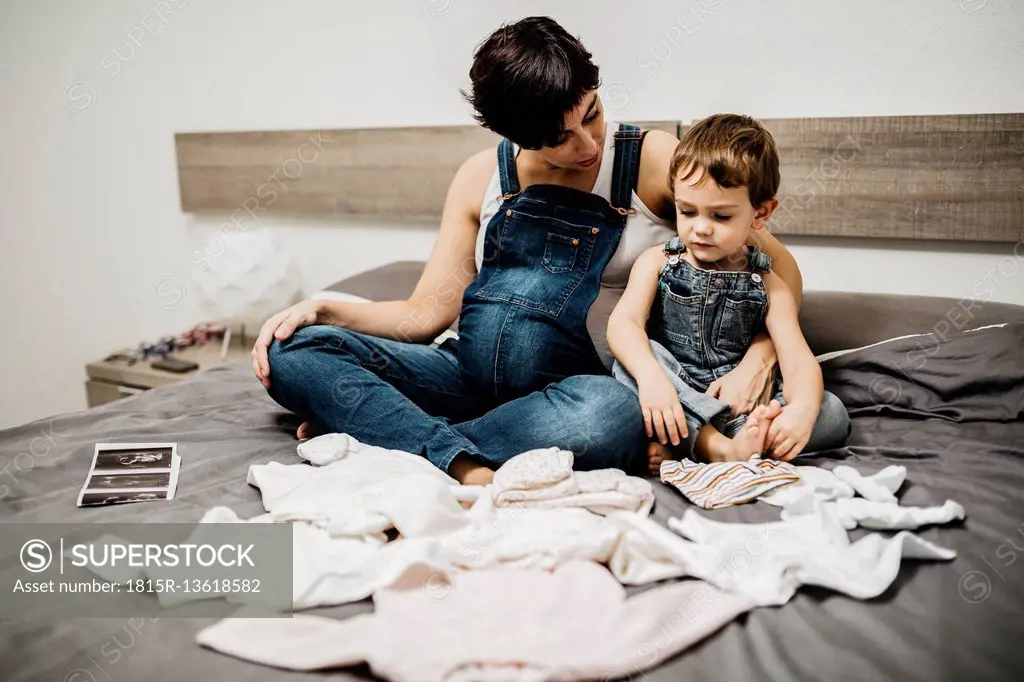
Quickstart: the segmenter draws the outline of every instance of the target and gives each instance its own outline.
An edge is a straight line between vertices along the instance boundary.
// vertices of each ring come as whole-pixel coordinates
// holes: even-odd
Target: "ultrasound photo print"
[[[99,450],[96,456],[95,470],[100,471],[117,471],[127,469],[171,469],[173,448],[167,447],[165,448],[137,449]]]
[[[95,506],[134,502],[161,500],[166,499],[167,491],[129,492],[87,492],[82,495],[81,506]]]
[[[149,473],[126,473],[114,475],[107,475],[94,472],[86,486],[87,490],[104,489],[137,489],[168,488],[170,484],[171,472]]]

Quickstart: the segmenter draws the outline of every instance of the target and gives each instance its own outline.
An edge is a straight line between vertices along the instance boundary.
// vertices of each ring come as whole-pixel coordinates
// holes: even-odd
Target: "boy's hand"
[[[771,421],[767,435],[765,449],[773,459],[788,461],[800,454],[808,442],[818,415],[818,410],[798,403],[793,403],[785,406],[777,417]]]
[[[678,445],[687,437],[688,433],[684,410],[679,401],[675,388],[666,376],[662,376],[638,383],[640,404],[644,418],[647,438],[653,438],[656,431],[660,443],[664,445],[671,441],[672,445]]]

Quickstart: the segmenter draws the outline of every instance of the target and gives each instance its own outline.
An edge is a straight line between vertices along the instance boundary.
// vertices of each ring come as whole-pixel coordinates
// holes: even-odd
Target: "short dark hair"
[[[751,205],[757,207],[775,196],[780,184],[779,158],[774,138],[759,122],[749,116],[733,114],[715,114],[696,123],[685,132],[675,151],[670,165],[669,182],[672,189],[679,172],[684,174],[680,179],[685,181],[699,172],[699,183],[710,177],[721,187],[747,187]]]
[[[475,110],[474,118],[485,127],[527,149],[537,149],[543,146],[555,147],[560,143],[566,114],[581,103],[586,93],[600,86],[599,69],[591,60],[591,54],[580,42],[550,17],[529,17],[511,24],[504,25],[495,31],[477,47],[470,73],[472,86],[470,92],[461,92]]]

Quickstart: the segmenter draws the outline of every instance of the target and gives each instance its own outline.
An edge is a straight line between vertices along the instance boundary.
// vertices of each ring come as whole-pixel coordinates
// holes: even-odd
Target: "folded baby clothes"
[[[748,502],[772,490],[800,480],[796,467],[786,462],[755,457],[747,461],[708,463],[700,463],[688,459],[679,461],[666,460],[661,463],[660,474],[662,482],[672,485],[693,503],[705,509],[717,509]]]
[[[497,507],[552,508],[582,508],[598,514],[607,514],[614,511],[625,510],[648,514],[654,502],[653,491],[649,482],[641,478],[629,476],[619,469],[606,469],[590,471],[573,471],[573,453],[554,447],[527,451],[508,460],[496,471],[491,485],[493,498]]]
[[[505,568],[456,573],[447,584],[433,583],[429,574],[408,576],[409,580],[374,595],[375,611],[342,621],[316,616],[296,616],[290,619],[230,618],[203,629],[195,637],[199,644],[242,659],[286,669],[309,671],[368,663],[374,674],[397,682],[526,681],[632,678],[707,637],[754,606],[746,597],[718,592],[702,581],[686,581],[652,589],[629,598],[606,569],[590,562],[571,562],[551,572]]]

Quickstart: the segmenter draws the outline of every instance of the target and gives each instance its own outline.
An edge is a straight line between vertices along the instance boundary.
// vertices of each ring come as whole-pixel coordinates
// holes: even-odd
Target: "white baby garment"
[[[763,496],[760,500],[782,507],[781,517],[785,520],[804,515],[827,513],[838,520],[845,529],[852,529],[858,526],[875,530],[896,530],[915,529],[927,524],[941,524],[965,518],[966,512],[961,505],[949,499],[940,507],[901,507],[895,495],[906,479],[906,467],[891,465],[870,476],[864,476],[849,465],[840,465],[831,470],[810,466],[795,467],[801,480]]]
[[[862,600],[877,596],[890,586],[898,573],[902,558],[952,560],[956,555],[954,551],[940,547],[904,530],[889,539],[874,532],[850,544],[846,530],[828,505],[822,505],[820,513],[801,515],[785,521],[756,524],[726,523],[710,520],[689,509],[682,518],[669,519],[668,526],[692,542],[679,548],[685,557],[687,573],[714,583],[725,590],[745,595],[763,606],[787,603],[800,585],[819,585]]]
[[[749,599],[715,590],[702,581],[685,581],[647,591],[627,599],[624,590],[605,569],[590,562],[571,562],[552,572],[506,568],[461,572],[450,577],[449,590],[425,590],[420,587],[429,577],[410,574],[402,589],[382,590],[374,596],[375,612],[340,621],[316,616],[296,616],[290,619],[229,618],[202,630],[196,636],[197,643],[239,658],[291,670],[318,670],[368,662],[373,673],[396,682],[451,682],[455,680],[573,680],[626,678],[652,667],[710,635],[754,605]]]

